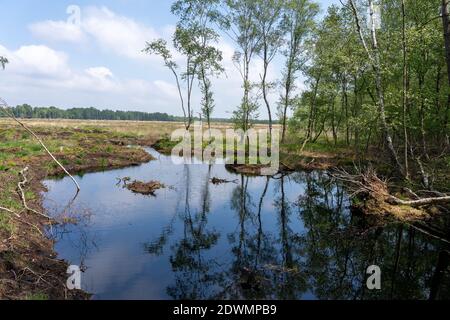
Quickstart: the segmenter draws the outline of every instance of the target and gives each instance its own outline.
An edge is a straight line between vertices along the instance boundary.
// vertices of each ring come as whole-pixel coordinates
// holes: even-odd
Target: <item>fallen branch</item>
[[[450,203],[450,196],[441,197],[427,198],[416,200],[408,201],[402,200],[391,195],[388,201],[390,204],[399,205],[404,205],[414,207],[419,207],[427,205],[432,205],[446,203]]]
[[[2,110],[7,116],[11,118],[16,122],[34,137],[44,149],[47,153],[60,168],[64,171],[67,176],[69,176],[75,185],[77,189],[77,193],[81,190],[79,185],[72,175],[68,172],[66,168],[61,164],[49,150],[40,138],[30,129],[23,123],[15,117],[13,113],[8,110],[9,106],[1,97],[0,100],[0,110]]]
[[[48,216],[29,207],[27,203],[24,191],[25,186],[28,184],[28,180],[26,174],[28,172],[29,168],[27,167],[22,170],[21,170],[19,174],[21,175],[23,180],[18,183],[18,186],[19,194],[21,198],[23,205],[26,210],[42,216],[50,220],[52,219],[52,218]]]
[[[418,194],[414,192],[410,189],[405,187],[404,189],[403,187],[403,190],[411,195],[414,199],[418,200],[421,198],[417,195]]]
[[[20,218],[20,215],[14,211],[7,208],[1,207],[0,206],[0,210],[10,213],[14,215],[19,218]]]

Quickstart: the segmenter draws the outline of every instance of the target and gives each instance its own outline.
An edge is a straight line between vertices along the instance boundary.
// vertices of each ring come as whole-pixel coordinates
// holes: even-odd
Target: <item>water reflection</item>
[[[450,299],[448,244],[428,236],[411,226],[399,224],[375,226],[358,214],[349,210],[349,199],[344,189],[330,180],[325,172],[297,173],[269,178],[239,176],[226,171],[223,165],[196,165],[174,166],[168,157],[158,155],[158,160],[139,167],[91,174],[78,179],[83,189],[71,208],[74,212],[88,207],[93,214],[87,224],[66,227],[59,235],[56,248],[61,257],[75,264],[85,264],[87,268],[83,278],[84,289],[94,293],[96,299],[394,299]],[[159,180],[171,188],[158,191],[156,198],[136,195],[115,186],[116,178],[125,176],[141,180]],[[66,205],[65,192],[71,188],[69,179],[46,181],[50,190],[46,195],[45,205],[55,213]],[[366,268],[373,264],[381,266],[382,273],[382,291],[371,291],[366,288]],[[213,176],[237,182],[215,185],[210,183]]]
[[[209,183],[211,176],[211,165],[209,165],[204,179],[205,183],[201,191],[199,199],[191,195],[191,183],[192,179],[190,165],[184,165],[185,176],[184,201],[184,209],[179,216],[183,224],[182,237],[173,244],[171,246],[170,264],[175,275],[175,283],[167,288],[167,294],[174,299],[188,299],[192,300],[205,299],[209,298],[210,287],[214,285],[220,278],[220,276],[215,269],[215,264],[214,259],[206,257],[204,253],[212,249],[217,243],[221,234],[208,226],[208,215],[210,212],[210,194]],[[199,200],[200,199],[199,210],[191,209],[191,199]]]

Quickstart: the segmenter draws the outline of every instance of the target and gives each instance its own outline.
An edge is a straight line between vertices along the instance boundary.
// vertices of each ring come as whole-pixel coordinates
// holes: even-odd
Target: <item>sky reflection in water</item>
[[[53,233],[57,239],[56,248],[60,258],[87,268],[82,278],[83,289],[94,294],[94,299],[374,299],[428,299],[431,288],[440,290],[437,298],[450,298],[448,277],[441,278],[438,286],[432,282],[442,245],[406,226],[394,225],[383,228],[369,228],[361,217],[351,214],[347,195],[344,190],[330,181],[325,173],[295,173],[282,177],[245,177],[227,172],[223,165],[173,165],[170,158],[148,149],[158,159],[142,166],[89,174],[77,178],[83,191],[67,210],[74,188],[69,179],[45,181],[49,189],[45,196],[45,207],[55,214],[65,210],[77,213],[89,213],[80,224],[54,229]],[[124,177],[143,181],[158,180],[168,187],[157,192],[157,197],[137,195],[117,185],[117,178]],[[378,264],[383,271],[381,292],[365,290],[365,269],[372,264]],[[209,180],[215,177],[236,182],[214,186]]]

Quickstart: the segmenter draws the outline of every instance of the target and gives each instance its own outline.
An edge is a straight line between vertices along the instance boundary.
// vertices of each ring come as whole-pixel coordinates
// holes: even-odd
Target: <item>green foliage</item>
[[[206,117],[209,125],[214,105],[214,101],[212,95],[210,76],[219,74],[224,71],[221,65],[222,57],[222,52],[216,48],[215,44],[217,43],[219,36],[214,29],[208,25],[217,19],[219,1],[211,0],[204,1],[196,0],[178,0],[172,6],[172,12],[180,18],[173,36],[173,43],[175,50],[185,58],[185,63],[183,67],[183,71],[179,74],[179,67],[174,60],[165,40],[160,39],[147,43],[144,52],[162,57],[165,65],[174,75],[180,98],[180,102],[183,113],[186,129],[189,129],[193,120],[194,111],[191,105],[191,101],[195,79],[199,81],[199,86],[203,95],[202,102],[202,113]],[[185,87],[184,93],[181,85],[180,80],[184,81]]]
[[[297,98],[294,93],[296,89],[296,82],[305,63],[308,56],[307,45],[307,41],[315,27],[315,18],[319,12],[319,5],[308,0],[290,0],[285,2],[283,13],[282,29],[286,36],[285,45],[281,52],[285,58],[285,65],[282,76],[281,83],[281,92],[278,113],[283,124],[285,124],[287,116],[288,109],[293,109]]]
[[[300,136],[305,136],[314,141],[319,137],[326,136],[330,143],[336,145],[343,142],[348,146],[354,146],[355,150],[362,153],[370,146],[378,143],[385,135],[380,121],[379,100],[376,89],[373,69],[357,33],[354,16],[349,6],[332,6],[306,43],[310,60],[302,69],[306,78],[305,83],[307,87],[299,98],[291,100],[295,107],[294,116],[291,122],[291,131]],[[377,40],[379,49],[385,108],[388,128],[397,147],[403,147],[404,135],[403,126],[406,125],[411,147],[423,154],[433,152],[427,145],[444,144],[449,134],[448,123],[450,115],[446,68],[443,49],[442,21],[435,18],[439,16],[438,6],[432,1],[410,1],[406,2],[407,74],[407,113],[403,120],[403,73],[401,0],[389,1],[383,0],[379,2],[382,14],[382,27],[377,32]],[[355,1],[361,19],[362,32],[369,46],[371,42],[370,33],[366,26],[364,13],[368,9],[359,2]]]
[[[197,77],[202,95],[201,106],[201,113],[206,119],[209,127],[211,122],[211,118],[214,108],[214,98],[212,88],[212,83],[210,78],[221,74],[224,70],[221,64],[222,60],[222,52],[215,47],[218,41],[219,37],[218,33],[212,28],[211,24],[216,21],[219,14],[218,6],[221,2],[217,0],[178,0],[172,6],[172,12],[179,17],[178,25],[174,37],[174,44],[179,51],[188,57],[189,64],[184,78],[193,75]]]

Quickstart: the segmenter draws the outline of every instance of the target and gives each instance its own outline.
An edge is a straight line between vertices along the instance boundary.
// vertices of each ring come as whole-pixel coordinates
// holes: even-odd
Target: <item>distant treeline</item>
[[[178,121],[182,118],[171,116],[165,113],[151,113],[132,111],[124,111],[100,110],[92,107],[90,108],[73,108],[65,110],[54,107],[33,107],[27,104],[24,104],[11,108],[15,116],[19,118],[30,119],[36,118],[39,119],[67,119],[90,120],[120,120],[143,121]]]
[[[183,121],[182,117],[173,116],[165,113],[150,113],[134,111],[126,111],[100,110],[92,107],[88,108],[73,108],[65,110],[55,107],[33,107],[27,104],[23,104],[11,108],[14,115],[19,118],[26,119],[62,119],[85,120],[117,120],[140,121],[176,121],[174,122]],[[215,122],[229,122],[229,119],[211,119]],[[5,115],[0,112],[0,117],[5,117]],[[263,120],[258,123],[267,123]]]

